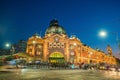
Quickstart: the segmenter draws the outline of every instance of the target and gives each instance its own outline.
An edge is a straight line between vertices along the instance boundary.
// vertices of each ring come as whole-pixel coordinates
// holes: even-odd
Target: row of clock
[[[60,48],[64,48],[64,43],[60,43],[52,42],[54,43],[49,43],[49,47],[52,48],[52,47],[55,48],[55,47]]]

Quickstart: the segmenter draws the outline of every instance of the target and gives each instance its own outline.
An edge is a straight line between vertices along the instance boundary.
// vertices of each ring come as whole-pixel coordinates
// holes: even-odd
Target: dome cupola
[[[50,33],[57,34],[66,34],[66,32],[63,28],[63,27],[59,25],[57,20],[53,19],[55,20],[51,20],[50,25],[47,29],[45,34],[52,34]]]

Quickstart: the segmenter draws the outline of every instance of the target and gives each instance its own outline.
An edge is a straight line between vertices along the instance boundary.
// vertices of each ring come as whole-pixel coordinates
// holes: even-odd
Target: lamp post
[[[11,44],[7,43],[6,42],[5,47],[9,48],[11,46],[9,45]]]
[[[7,44],[6,42],[5,47],[10,49],[10,52],[11,56],[14,54],[15,50],[14,46],[12,44],[8,43]]]
[[[100,31],[99,36],[104,37],[108,36],[107,35],[107,32],[105,31]]]
[[[6,43],[5,46],[6,52],[4,53],[10,54],[10,45],[11,47],[10,43]]]

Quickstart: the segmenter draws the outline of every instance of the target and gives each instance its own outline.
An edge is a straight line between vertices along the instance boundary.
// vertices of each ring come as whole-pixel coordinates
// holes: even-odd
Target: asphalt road
[[[120,80],[120,72],[108,71],[92,70],[52,70],[42,69],[44,70],[38,69],[4,69],[6,70],[1,70],[0,73],[0,80]]]

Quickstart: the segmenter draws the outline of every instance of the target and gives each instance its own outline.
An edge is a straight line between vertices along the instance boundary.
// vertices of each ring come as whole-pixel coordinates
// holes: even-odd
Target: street
[[[120,72],[108,71],[92,70],[79,70],[81,69],[75,70],[57,70],[41,69],[4,69],[6,70],[1,70],[0,73],[0,80],[120,80]]]

